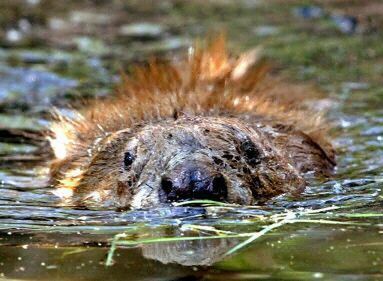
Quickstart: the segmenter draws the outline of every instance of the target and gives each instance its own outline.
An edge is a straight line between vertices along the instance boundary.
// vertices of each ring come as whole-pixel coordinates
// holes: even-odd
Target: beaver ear
[[[328,150],[317,142],[307,134],[290,126],[279,126],[277,137],[273,138],[273,142],[278,146],[280,150],[285,152],[290,159],[293,165],[302,173],[313,171],[318,175],[328,177],[332,175],[335,165],[336,167],[335,157],[332,149]],[[330,144],[327,145],[332,148]]]

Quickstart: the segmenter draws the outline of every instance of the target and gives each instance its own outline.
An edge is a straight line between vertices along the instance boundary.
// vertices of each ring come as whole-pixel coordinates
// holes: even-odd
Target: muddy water
[[[383,124],[383,94],[379,78],[382,68],[370,61],[371,81],[350,73],[340,73],[331,80],[317,81],[324,88],[330,102],[330,116],[335,125],[334,133],[339,152],[337,177],[324,183],[312,183],[299,198],[278,197],[260,208],[188,207],[163,208],[144,211],[86,210],[64,205],[52,193],[53,187],[47,186],[45,165],[32,157],[37,145],[11,140],[0,142],[0,272],[0,279],[21,280],[275,280],[383,280]],[[271,19],[261,17],[254,28],[252,18],[258,10],[287,9],[254,1],[241,1],[238,8],[226,4],[207,4],[205,14],[180,1],[165,1],[154,6],[132,2],[121,9],[121,2],[116,1],[117,8],[106,6],[116,12],[113,17],[106,14],[101,2],[84,7],[71,2],[65,8],[45,1],[15,1],[15,5],[3,6],[9,11],[16,11],[7,23],[2,23],[0,58],[0,128],[16,128],[42,130],[47,123],[47,113],[54,105],[62,109],[67,102],[91,96],[103,96],[108,94],[118,78],[118,71],[152,54],[170,56],[179,54],[193,36],[204,32],[216,23],[228,29],[238,41],[233,40],[234,45],[252,46],[252,41],[239,34],[237,28],[253,35],[261,30],[268,31],[266,41],[283,29],[287,40],[292,36],[307,36],[285,28],[283,19],[278,18],[269,26]],[[180,240],[117,247],[111,267],[105,265],[112,237],[125,232],[130,240],[170,237],[205,237],[211,235],[210,227],[235,234],[259,231],[264,224],[256,217],[282,213],[287,210],[298,212],[335,206],[340,208],[315,215],[316,222],[304,222],[284,225],[226,258],[224,254],[245,239],[236,237],[206,240]],[[322,31],[326,23],[319,22],[315,33],[310,35],[312,40],[317,40],[327,31],[331,36],[367,36],[362,34],[340,35],[336,30]],[[290,68],[301,67],[297,74],[313,76],[321,72],[298,62]],[[212,21],[197,20],[209,16]],[[294,12],[295,4],[286,8]],[[237,19],[240,12],[244,14],[243,19]],[[210,9],[221,14],[209,14]],[[323,220],[335,222],[326,225]],[[312,59],[311,64],[320,63]]]

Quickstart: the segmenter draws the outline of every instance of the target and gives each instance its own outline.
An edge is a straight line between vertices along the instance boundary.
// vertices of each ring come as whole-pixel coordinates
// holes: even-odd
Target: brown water
[[[0,142],[0,209],[0,279],[15,280],[383,280],[383,93],[379,78],[383,71],[376,59],[359,64],[360,68],[347,72],[342,68],[333,77],[321,76],[320,59],[307,62],[293,59],[290,67],[304,79],[311,79],[318,74],[317,83],[325,89],[331,101],[330,117],[335,123],[335,142],[340,152],[336,179],[323,183],[314,183],[298,198],[278,197],[261,208],[187,207],[171,207],[143,211],[87,210],[64,205],[51,193],[52,187],[47,186],[43,164],[30,161],[9,161],[9,157],[31,154],[36,149],[35,145]],[[6,21],[0,21],[2,29],[0,56],[0,128],[42,129],[47,123],[46,114],[53,104],[61,108],[70,100],[80,97],[107,95],[118,76],[118,70],[151,54],[171,56],[189,44],[191,38],[217,25],[228,28],[234,39],[230,42],[239,49],[254,43],[245,36],[254,28],[271,33],[277,29],[284,34],[284,41],[308,38],[321,41],[344,36],[339,42],[340,49],[344,48],[357,57],[356,50],[349,50],[350,39],[382,42],[380,34],[369,37],[365,34],[341,35],[332,30],[327,36],[322,30],[328,23],[319,21],[316,32],[289,29],[290,21],[301,21],[288,12],[291,19],[273,18],[271,8],[293,11],[297,3],[285,6],[245,1],[235,6],[223,2],[199,3],[195,6],[182,1],[168,1],[157,4],[129,2],[119,11],[122,2],[116,1],[114,10],[102,1],[80,5],[70,2],[64,7],[47,1],[16,1],[12,4],[0,4],[11,11],[19,11]],[[203,237],[215,234],[206,228],[212,226],[219,230],[243,233],[259,231],[264,224],[256,217],[282,213],[320,209],[333,206],[340,208],[309,217],[318,220],[332,220],[335,224],[315,223],[311,222],[288,224],[268,233],[245,248],[228,257],[223,255],[245,238],[230,238],[149,243],[132,246],[119,246],[115,252],[113,265],[107,267],[105,263],[112,238],[117,234],[126,232],[131,240],[170,237]],[[161,22],[164,30],[159,30],[150,25],[135,26],[136,35],[118,35],[116,29],[127,22]],[[277,55],[286,50],[270,39],[279,34],[268,34],[264,42],[271,41],[271,55],[279,64],[285,61]],[[308,42],[300,45],[303,58],[308,51]],[[104,4],[114,12],[114,17],[106,14]],[[367,45],[376,53],[381,54],[381,50]],[[329,71],[343,63],[334,62]],[[270,18],[263,18],[262,13],[270,12]],[[299,50],[289,50],[292,57]],[[253,14],[261,17],[253,21]],[[364,78],[367,73],[370,80]]]

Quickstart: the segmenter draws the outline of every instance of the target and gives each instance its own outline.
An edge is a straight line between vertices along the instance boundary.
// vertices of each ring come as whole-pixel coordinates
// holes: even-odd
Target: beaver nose
[[[225,201],[227,197],[227,186],[224,177],[220,174],[211,175],[206,170],[199,168],[191,168],[174,176],[164,176],[161,182],[161,186],[166,195],[167,202],[173,202],[185,200],[200,199],[205,199],[219,201]]]

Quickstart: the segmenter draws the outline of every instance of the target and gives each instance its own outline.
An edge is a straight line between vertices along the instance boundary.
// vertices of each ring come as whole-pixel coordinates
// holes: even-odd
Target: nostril
[[[212,182],[213,190],[216,191],[225,191],[227,189],[226,182],[226,181],[222,174],[215,176]]]
[[[173,184],[171,180],[168,178],[163,178],[161,182],[161,186],[163,190],[167,193],[170,193],[171,192],[173,188]]]

